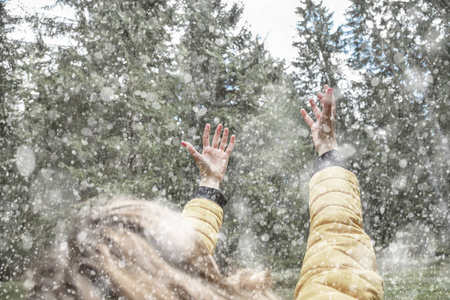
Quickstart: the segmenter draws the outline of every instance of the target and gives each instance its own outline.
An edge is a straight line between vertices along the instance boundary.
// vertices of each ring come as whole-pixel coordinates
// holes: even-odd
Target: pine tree
[[[435,227],[434,235],[445,239],[448,234],[444,232],[442,222],[447,218],[448,204],[445,200],[448,163],[447,151],[448,147],[448,88],[446,84],[448,77],[447,66],[449,59],[448,36],[448,17],[443,13],[447,5],[438,1],[420,1],[420,4],[394,1],[354,1],[348,14],[348,22],[345,27],[350,30],[344,34],[340,28],[334,33],[330,33],[330,17],[319,4],[306,0],[297,10],[300,20],[298,27],[300,41],[294,44],[300,50],[295,65],[298,69],[296,77],[297,89],[309,93],[317,91],[320,80],[328,81],[334,89],[342,82],[346,82],[348,92],[339,93],[337,109],[342,117],[338,120],[339,142],[347,156],[347,165],[359,177],[362,190],[366,229],[377,242],[377,250],[388,245],[396,231],[416,220],[425,226]],[[347,53],[348,61],[344,62],[337,60],[343,57],[341,53]],[[343,71],[348,64],[353,70],[348,70],[345,78]],[[326,49],[323,40],[329,41]]]
[[[441,1],[420,1],[416,3],[389,1],[380,2],[370,1],[353,1],[349,16],[348,25],[351,29],[349,39],[353,49],[350,62],[355,70],[362,71],[364,80],[355,87],[361,91],[361,95],[355,103],[359,116],[355,123],[351,138],[359,142],[356,162],[363,192],[366,197],[368,225],[376,240],[381,240],[380,246],[387,246],[392,239],[395,232],[416,221],[433,228],[433,232],[436,236],[445,237],[442,230],[444,220],[448,219],[448,203],[445,199],[448,185],[448,157],[445,153],[448,148],[448,110],[448,68],[444,65],[449,62],[448,31],[448,17],[444,12],[447,6]]]
[[[0,187],[0,197],[1,201],[0,206],[0,281],[7,281],[12,280],[21,273],[30,260],[26,255],[32,243],[31,238],[27,233],[29,229],[27,222],[30,218],[27,203],[27,193],[28,177],[32,171],[34,155],[32,145],[28,144],[21,139],[17,127],[24,121],[21,115],[21,98],[19,94],[22,82],[22,74],[20,64],[16,63],[24,57],[20,50],[20,45],[10,39],[10,35],[21,22],[20,18],[11,16],[6,9],[6,3],[0,0]]]
[[[173,44],[167,29],[174,26],[173,8],[162,2],[115,1],[111,3],[68,1],[60,3],[76,11],[73,19],[46,18],[38,15],[29,17],[30,22],[35,25],[36,43],[22,46],[22,51],[26,51],[27,57],[21,61],[29,82],[20,93],[24,100],[22,121],[14,126],[22,143],[33,146],[37,166],[29,176],[30,181],[22,186],[27,190],[27,202],[23,204],[33,216],[27,223],[25,239],[28,253],[38,254],[49,244],[63,247],[68,229],[66,223],[81,207],[91,205],[86,199],[104,193],[124,193],[150,197],[163,194],[161,178],[167,179],[172,174],[163,168],[169,160],[157,159],[172,151],[179,155],[180,151],[173,143],[167,144],[167,140],[174,135],[170,126],[161,126],[163,119],[168,125],[173,115],[169,109],[164,109],[165,96],[170,93],[165,87],[165,78],[171,78],[170,55]],[[55,46],[50,38],[61,37],[66,40],[63,46]],[[12,261],[12,267],[30,263],[22,258]],[[22,187],[18,184],[9,190]],[[16,246],[15,252],[22,247]],[[13,230],[16,235],[20,230]]]
[[[284,175],[277,175],[276,171],[283,171],[282,164],[288,165],[286,158],[275,165],[275,157],[268,158],[268,153],[285,155],[293,149],[280,145],[284,137],[279,136],[288,122],[282,122],[289,113],[286,104],[292,98],[282,64],[271,58],[261,41],[254,38],[246,28],[235,28],[243,9],[234,4],[227,12],[222,1],[197,1],[187,3],[184,22],[185,34],[182,38],[180,51],[187,54],[178,63],[181,69],[180,73],[189,79],[188,84],[180,86],[179,94],[180,99],[195,99],[194,103],[186,102],[189,106],[180,111],[186,112],[183,123],[188,122],[199,130],[194,134],[200,138],[203,127],[198,125],[201,121],[215,124],[222,122],[238,135],[237,145],[231,159],[226,181],[223,185],[225,195],[230,199],[230,203],[225,209],[226,217],[221,231],[223,236],[217,250],[217,256],[223,267],[228,263],[223,258],[230,258],[235,265],[241,254],[246,256],[247,263],[262,263],[282,251],[286,257],[286,243],[289,230],[278,231],[280,224],[290,224],[283,215],[274,213],[281,209],[279,202],[286,199],[280,199],[281,189],[286,186],[282,179]],[[267,247],[267,238],[271,239],[270,247]],[[292,170],[283,170],[289,175]],[[247,252],[251,248],[260,250]],[[191,161],[191,169],[196,170]],[[269,150],[274,145],[277,149]]]
[[[297,49],[298,55],[293,64],[294,68],[293,79],[296,89],[295,98],[299,99],[300,105],[292,109],[296,113],[297,127],[301,129],[296,133],[299,144],[295,161],[304,166],[297,174],[303,174],[300,180],[302,184],[296,183],[297,189],[303,191],[296,196],[301,199],[297,206],[297,212],[301,207],[297,217],[300,222],[296,224],[300,235],[297,242],[305,245],[308,233],[308,189],[309,175],[313,162],[317,155],[314,147],[311,142],[310,130],[302,120],[300,114],[300,108],[309,109],[308,99],[313,98],[318,102],[315,95],[319,92],[323,92],[323,85],[327,84],[333,88],[337,101],[337,111],[348,111],[349,103],[349,93],[342,93],[340,89],[340,81],[344,79],[344,74],[346,67],[344,59],[345,50],[343,27],[333,28],[333,16],[324,5],[322,1],[302,0],[296,10],[298,21],[296,25],[297,36],[293,46]],[[338,121],[338,141],[342,141],[340,132],[345,132],[349,119],[341,116]],[[295,176],[290,181],[295,183]],[[297,245],[297,249],[303,249]]]
[[[322,1],[303,0],[297,8],[296,13],[299,19],[296,27],[297,31],[297,41],[293,43],[293,46],[298,49],[298,56],[293,64],[297,69],[295,75],[297,88],[302,95],[307,95],[312,93],[316,94],[325,83],[334,88],[338,88],[338,82],[342,77],[341,59],[340,54],[344,53],[344,45],[342,41],[343,32],[340,26],[333,32],[333,13],[329,13]]]
[[[237,134],[246,123],[250,115],[259,114],[264,87],[279,81],[284,69],[270,57],[260,41],[252,37],[247,29],[237,30],[236,25],[242,10],[236,5],[229,8],[219,1],[212,2],[188,0],[181,3],[161,1],[128,1],[103,2],[81,1],[59,1],[58,4],[75,11],[72,19],[48,18],[39,15],[28,17],[35,30],[36,42],[26,47],[27,57],[23,62],[30,84],[22,92],[24,99],[23,123],[17,126],[22,140],[35,147],[36,167],[30,178],[28,204],[35,218],[29,221],[29,235],[35,242],[30,250],[37,254],[49,244],[63,248],[67,231],[66,221],[104,197],[91,198],[104,194],[131,194],[151,200],[160,199],[170,206],[180,209],[193,195],[197,186],[198,171],[189,155],[180,145],[182,140],[198,142],[205,124],[222,122]],[[245,164],[245,171],[252,167],[245,157],[238,155],[239,149],[230,163],[229,181],[223,184],[228,198],[238,197],[241,186],[231,170],[233,165]],[[52,38],[61,38],[67,41],[61,46],[54,45]],[[245,195],[256,189],[254,185],[243,189]],[[230,243],[237,245],[239,233],[232,235],[238,237]],[[255,204],[260,194],[254,193]],[[229,221],[235,219],[232,211]]]

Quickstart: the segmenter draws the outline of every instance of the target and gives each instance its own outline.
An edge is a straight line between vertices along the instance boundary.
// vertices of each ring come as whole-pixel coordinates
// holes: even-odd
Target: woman
[[[235,141],[234,135],[227,146],[229,131],[226,127],[221,139],[222,125],[217,126],[211,145],[209,139],[210,127],[208,123],[203,134],[203,150],[200,155],[190,143],[183,143],[196,162],[201,174],[200,185],[195,196],[185,207],[181,216],[157,204],[128,197],[115,198],[105,206],[95,209],[79,224],[71,236],[67,249],[52,252],[36,266],[26,284],[31,289],[29,298],[34,299],[277,299],[270,291],[271,279],[269,272],[255,273],[246,269],[228,277],[221,274],[212,256],[216,245],[226,199],[220,191],[220,184],[225,173]],[[319,154],[314,166],[315,174],[310,181],[310,208],[311,222],[309,239],[299,281],[295,291],[296,299],[382,299],[382,280],[377,274],[375,257],[370,240],[362,228],[361,210],[357,180],[353,174],[341,167],[336,152],[337,145],[334,133],[335,106],[332,90],[325,86],[325,96],[319,92],[318,96],[323,108],[322,112],[311,98],[310,102],[317,121],[313,121],[302,108],[301,114],[311,129],[314,143]]]

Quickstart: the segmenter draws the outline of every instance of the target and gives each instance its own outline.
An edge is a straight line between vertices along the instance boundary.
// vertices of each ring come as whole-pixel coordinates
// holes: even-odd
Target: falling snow
[[[385,299],[447,299],[450,294],[450,225],[450,159],[449,16],[446,1],[370,1],[365,4],[350,0],[345,27],[332,25],[333,16],[321,7],[322,1],[300,0],[294,12],[296,36],[288,42],[297,55],[294,59],[279,60],[267,50],[266,36],[253,36],[252,26],[242,19],[240,3],[236,9],[227,1],[122,1],[111,3],[103,1],[32,1],[0,1],[0,103],[0,299],[21,299],[39,283],[33,279],[33,267],[51,248],[64,258],[73,250],[73,242],[84,243],[90,240],[89,230],[82,230],[71,240],[70,235],[81,218],[98,218],[97,208],[105,204],[111,195],[132,195],[178,212],[195,194],[202,175],[181,142],[189,142],[201,154],[204,146],[203,129],[209,122],[212,134],[220,123],[236,136],[236,144],[220,187],[228,202],[214,257],[221,270],[247,269],[272,270],[274,291],[280,299],[292,299],[307,247],[311,220],[309,195],[326,193],[324,186],[310,191],[311,170],[318,155],[313,142],[319,132],[336,132],[339,164],[357,176],[359,187],[351,186],[361,199],[363,227],[369,237],[377,259],[378,272],[384,280]],[[334,89],[337,122],[312,132],[302,119],[300,109],[304,108],[314,122],[324,107],[317,95],[325,82]],[[116,269],[121,272],[131,268],[125,256],[118,254]],[[60,288],[57,281],[40,291],[51,292]],[[182,230],[165,222],[164,232]],[[313,97],[319,108],[312,112],[308,101]],[[123,232],[126,220],[114,218]],[[357,291],[358,285],[353,282],[347,286],[350,291]],[[177,243],[172,240],[166,240],[168,250]],[[357,255],[349,248],[345,255]],[[89,270],[93,279],[99,274]],[[343,193],[339,185],[336,194]]]

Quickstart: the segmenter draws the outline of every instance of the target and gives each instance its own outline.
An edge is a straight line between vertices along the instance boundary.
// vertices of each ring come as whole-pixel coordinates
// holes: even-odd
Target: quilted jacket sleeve
[[[295,299],[299,300],[316,299],[332,299],[336,300],[357,299],[383,299],[383,279],[378,275],[375,255],[370,239],[362,227],[362,213],[358,183],[354,174],[342,167],[330,167],[316,173],[310,181],[309,201],[310,215],[310,231],[307,248],[302,267],[300,277],[295,290]]]
[[[207,188],[199,188],[194,198],[186,204],[180,218],[195,229],[202,239],[210,254],[213,254],[216,247],[219,232],[223,219],[223,211],[222,207],[225,205],[226,201],[222,194],[218,190]]]

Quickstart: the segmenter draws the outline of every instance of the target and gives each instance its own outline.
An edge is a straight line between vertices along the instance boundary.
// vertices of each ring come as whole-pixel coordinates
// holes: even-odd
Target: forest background
[[[204,124],[225,124],[238,138],[223,185],[223,192],[229,200],[215,256],[222,268],[243,267],[299,271],[308,235],[308,189],[309,173],[315,154],[309,131],[300,116],[300,108],[328,82],[337,95],[338,141],[348,168],[358,176],[361,189],[365,228],[383,265],[401,265],[413,258],[448,257],[450,253],[449,194],[450,184],[450,137],[449,80],[450,48],[448,2],[444,0],[397,1],[351,0],[346,23],[333,30],[332,15],[320,1],[301,0],[297,8],[297,39],[292,43],[299,55],[292,64],[274,57],[267,51],[263,40],[238,23],[244,10],[240,4],[228,5],[220,0],[113,0],[109,1],[59,0],[47,10],[62,6],[74,11],[73,19],[40,13],[17,16],[7,11],[7,0],[0,3],[0,281],[20,280],[32,261],[50,246],[64,248],[71,220],[91,206],[102,202],[105,194],[129,194],[161,202],[179,211],[194,194],[200,178],[195,163],[180,143],[184,140],[199,146]],[[25,24],[31,28],[36,38],[29,42],[14,39],[14,31]],[[55,37],[70,41],[64,45],[52,44]]]

